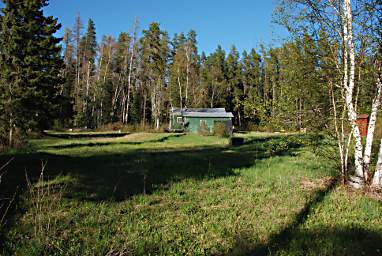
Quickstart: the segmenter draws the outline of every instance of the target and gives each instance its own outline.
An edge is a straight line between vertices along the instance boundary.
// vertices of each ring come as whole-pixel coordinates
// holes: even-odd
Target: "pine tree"
[[[47,128],[57,113],[58,86],[63,83],[59,75],[63,67],[63,62],[61,56],[60,39],[53,36],[61,26],[52,16],[45,17],[42,9],[48,5],[48,0],[27,0],[23,1],[5,0],[5,6],[2,10],[0,48],[0,71],[1,75],[0,104],[2,134],[8,133],[8,144],[12,147],[14,131],[24,132],[26,129],[33,128],[40,130]]]
[[[169,79],[169,89],[168,94],[170,105],[173,107],[178,107],[183,108],[187,105],[186,98],[187,98],[186,93],[187,66],[186,47],[186,39],[183,33],[178,34],[180,35],[175,34],[172,44],[173,49],[172,52],[172,62],[170,66]]]
[[[227,87],[225,72],[226,72],[226,62],[225,60],[226,56],[225,52],[219,44],[218,46],[214,53],[213,53],[203,60],[203,76],[202,74],[203,82],[204,90],[205,90],[208,103],[205,104],[211,108],[216,107],[225,107],[225,101],[223,96],[226,91]]]
[[[74,117],[73,109],[74,101],[75,86],[76,74],[76,68],[75,51],[73,41],[73,33],[69,28],[65,29],[63,41],[64,51],[63,58],[65,66],[62,72],[62,75],[66,82],[60,88],[59,94],[62,98],[62,101],[60,105],[60,123],[61,127],[69,127],[72,125],[72,121]]]
[[[200,104],[199,99],[200,98],[198,94],[200,93],[199,78],[200,67],[198,51],[197,44],[197,38],[196,40],[197,35],[195,31],[192,30],[187,34],[187,38],[185,46],[186,62],[186,91],[187,89],[186,98],[186,106],[196,106]]]
[[[115,68],[118,63],[116,63],[115,54],[116,46],[115,39],[111,36],[104,36],[101,43],[100,52],[100,58],[98,68],[99,68],[97,82],[94,87],[92,91],[93,99],[93,105],[98,108],[99,116],[99,124],[114,122],[118,119],[118,106],[119,96],[121,92],[122,87],[121,86],[120,80],[117,76]]]
[[[115,101],[115,105],[118,105],[119,110],[120,110],[118,115],[120,120],[124,123],[128,122],[131,91],[131,87],[129,83],[130,63],[132,46],[132,40],[128,34],[123,32],[119,36],[116,45],[115,56],[114,61],[114,72],[116,77],[115,86],[115,94],[117,99]],[[117,117],[117,115],[114,116]]]
[[[241,65],[239,62],[240,57],[238,52],[235,46],[232,46],[230,53],[228,55],[226,62],[226,76],[227,82],[226,97],[226,101],[225,105],[227,111],[234,112],[236,119],[236,124],[241,127],[242,118],[243,104],[244,94],[242,81],[241,76]]]
[[[264,90],[264,80],[262,75],[263,71],[262,64],[262,57],[256,53],[255,49],[251,49],[249,54],[245,51],[243,52],[242,61],[242,76],[244,96],[244,115],[247,125],[266,126],[268,119],[265,103]]]
[[[169,48],[168,46],[169,42],[167,33],[161,30],[158,23],[151,23],[149,29],[143,31],[144,36],[142,39],[142,51],[141,55],[143,68],[143,81],[147,90],[150,94],[151,111],[151,115],[155,128],[159,129],[164,104],[163,100],[167,71],[167,64],[169,53]]]
[[[95,27],[94,23],[90,18],[88,21],[87,30],[84,36],[80,40],[77,51],[78,75],[77,87],[75,100],[76,122],[77,126],[81,126],[90,127],[94,125],[92,118],[91,94],[91,87],[95,73],[95,59],[97,51],[97,47]],[[80,23],[76,26],[80,27]],[[75,33],[79,33],[78,31]]]

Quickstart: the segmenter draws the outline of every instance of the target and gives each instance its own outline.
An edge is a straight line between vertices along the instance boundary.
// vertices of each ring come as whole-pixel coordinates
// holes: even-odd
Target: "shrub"
[[[12,145],[9,145],[9,142],[8,131],[5,130],[1,130],[0,137],[0,152],[4,152],[9,150],[11,149],[20,150],[25,149],[28,145],[26,132],[20,129],[15,129],[12,138]]]
[[[123,126],[123,123],[119,122],[114,122],[112,123],[108,123],[103,125],[96,129],[96,131],[101,131],[99,132],[106,131],[115,131],[122,130]]]
[[[0,235],[2,235],[4,230],[3,229],[6,223],[9,211],[13,205],[14,201],[16,197],[16,192],[14,192],[12,196],[8,197],[7,198],[4,194],[0,200]],[[4,181],[2,184],[2,181],[4,177],[7,173],[6,167],[15,159],[11,158],[10,160],[1,166],[0,167],[0,188],[4,189]],[[0,244],[1,246],[1,241]]]

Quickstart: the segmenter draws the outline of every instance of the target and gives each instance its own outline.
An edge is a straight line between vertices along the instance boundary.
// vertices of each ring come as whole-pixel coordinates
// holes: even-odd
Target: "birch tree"
[[[358,34],[367,29],[376,29],[380,31],[380,24],[376,27],[370,26],[370,23],[365,23],[365,20],[372,19],[378,9],[378,1],[364,2],[357,2],[357,20],[354,19],[352,2],[349,0],[325,1],[293,1],[290,0],[286,1],[282,1],[283,8],[288,7],[290,11],[279,20],[292,31],[293,29],[288,20],[292,19],[302,21],[294,28],[297,30],[302,28],[321,29],[331,36],[331,42],[338,47],[333,54],[337,59],[336,67],[340,76],[333,80],[341,81],[338,85],[346,107],[345,110],[349,124],[351,128],[347,135],[348,138],[352,137],[354,144],[354,176],[350,177],[349,184],[357,188],[360,188],[370,183],[374,186],[381,186],[380,175],[380,168],[382,162],[381,150],[379,150],[377,165],[374,171],[370,166],[372,148],[378,110],[380,106],[381,88],[381,70],[379,61],[376,62],[375,73],[375,93],[371,108],[368,129],[365,146],[363,145],[359,127],[357,123],[357,94],[354,94],[356,78],[357,58],[356,45],[359,38]],[[338,128],[338,124],[335,120],[337,136],[342,165],[346,165],[347,155],[345,147],[349,148],[351,142],[344,143],[345,131],[343,125],[340,133]],[[305,15],[301,12],[296,16],[292,17],[293,10],[302,10],[310,15]],[[371,41],[377,42],[379,49],[381,46],[381,34],[377,33],[379,38]],[[333,89],[331,95],[334,109],[336,109]],[[368,48],[372,51],[377,48],[371,43]],[[374,56],[378,56],[378,53],[374,52]],[[286,8],[280,12],[285,12]],[[337,113],[334,118],[338,118]]]

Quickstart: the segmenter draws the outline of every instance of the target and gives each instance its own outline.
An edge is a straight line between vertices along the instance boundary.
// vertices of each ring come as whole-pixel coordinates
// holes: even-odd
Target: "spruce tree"
[[[237,125],[241,126],[241,122],[243,101],[244,93],[240,73],[241,75],[241,69],[239,61],[239,54],[235,46],[232,46],[230,53],[228,55],[226,63],[227,67],[226,72],[227,84],[226,97],[226,110],[235,113],[236,121],[235,119]]]
[[[75,106],[76,118],[75,122],[77,126],[81,126],[90,127],[94,125],[92,118],[91,93],[91,89],[95,72],[95,59],[97,52],[97,45],[95,27],[94,23],[90,18],[88,21],[87,30],[85,34],[81,39],[78,46],[78,50],[77,63],[79,63],[78,83],[76,89]]]
[[[156,129],[159,129],[163,111],[162,110],[164,104],[163,97],[166,80],[166,76],[168,71],[167,63],[169,54],[169,48],[168,46],[169,42],[167,32],[161,30],[159,24],[154,22],[150,24],[149,29],[143,31],[141,58],[143,69],[142,74],[146,89],[150,92],[151,104],[151,115]]]
[[[64,33],[63,44],[63,58],[65,66],[62,72],[62,76],[64,77],[65,81],[60,88],[59,93],[62,99],[60,109],[60,123],[61,127],[72,127],[73,114],[74,94],[76,75],[76,69],[75,54],[73,42],[73,34],[71,30],[67,28]]]
[[[12,147],[15,130],[23,133],[30,128],[42,129],[47,128],[57,112],[58,95],[57,90],[62,81],[59,75],[63,67],[60,44],[61,39],[53,36],[61,26],[56,19],[51,16],[46,17],[42,9],[48,5],[48,0],[4,0],[5,6],[2,10],[0,48],[0,74],[1,78],[0,87],[0,119],[3,137],[7,134],[7,143]]]

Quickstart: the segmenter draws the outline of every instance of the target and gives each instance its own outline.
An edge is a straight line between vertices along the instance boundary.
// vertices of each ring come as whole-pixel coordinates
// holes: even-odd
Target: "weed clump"
[[[215,122],[214,127],[214,135],[217,136],[221,137],[228,138],[231,136],[231,132],[230,128],[226,123],[222,122]]]

